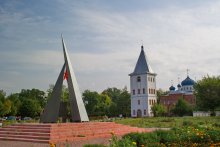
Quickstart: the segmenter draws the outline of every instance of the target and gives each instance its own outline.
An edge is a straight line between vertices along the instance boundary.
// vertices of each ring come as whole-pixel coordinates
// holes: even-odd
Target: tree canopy
[[[174,108],[171,110],[174,114],[174,115],[181,116],[181,117],[185,115],[192,115],[192,109],[190,105],[182,98],[179,98]]]
[[[46,93],[38,89],[23,89],[18,93],[11,94],[7,97],[6,94],[3,90],[0,90],[0,117],[4,116],[8,116],[13,115],[11,116],[33,117],[39,117],[47,102],[50,97],[53,90],[54,85],[50,85]],[[95,91],[85,90],[82,94],[83,99],[87,112],[89,116],[105,116],[103,115],[112,116],[117,116],[121,114],[125,116],[130,116],[130,95],[125,87],[123,90],[114,87],[112,88],[108,88],[100,93]],[[67,108],[68,114],[70,114],[69,98],[68,88],[65,86],[63,86],[61,97],[61,102],[67,102]]]
[[[108,88],[104,90],[104,91],[100,93],[93,91],[85,90],[83,93],[83,99],[85,103],[86,109],[89,116],[101,116],[105,115],[112,116],[117,116],[120,114],[122,114],[124,116],[129,116],[130,114],[130,95],[127,90],[126,88],[125,88],[121,90],[114,87],[112,88]]]
[[[197,101],[196,101],[198,109],[202,110],[206,110],[215,111],[215,110],[220,108],[220,76],[214,77],[216,76],[211,77],[209,76],[205,76],[207,77],[203,77],[203,79],[198,81],[195,86],[195,93]]]
[[[162,104],[159,104],[158,103],[154,104],[151,108],[151,109],[154,115],[154,117],[165,116],[165,115],[167,112],[167,111],[166,107]]]

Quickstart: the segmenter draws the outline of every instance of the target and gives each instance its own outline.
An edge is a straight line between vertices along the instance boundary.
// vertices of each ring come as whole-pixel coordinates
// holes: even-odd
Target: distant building
[[[130,75],[129,73],[130,79],[131,101],[131,117],[142,117],[153,116],[153,114],[151,111],[151,106],[156,103],[156,73],[154,73],[149,63],[145,54],[143,44],[141,47],[141,52],[140,54],[134,70]]]
[[[171,87],[168,89],[170,90],[168,94],[160,97],[160,103],[167,107],[169,113],[173,106],[174,107],[177,102],[179,98],[182,98],[191,105],[195,105],[196,103],[196,98],[194,94],[193,95],[194,89],[194,87],[195,81],[193,80],[187,75],[187,78],[181,82],[182,83],[177,85],[177,90],[172,84]]]

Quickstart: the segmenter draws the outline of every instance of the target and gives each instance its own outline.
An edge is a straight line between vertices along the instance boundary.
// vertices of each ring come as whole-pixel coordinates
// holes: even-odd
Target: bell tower
[[[140,54],[134,70],[130,75],[129,73],[130,78],[130,82],[131,100],[131,117],[146,117],[153,116],[153,113],[151,112],[151,108],[156,102],[156,73],[154,73],[147,59],[147,57],[145,54],[143,45],[142,44]]]

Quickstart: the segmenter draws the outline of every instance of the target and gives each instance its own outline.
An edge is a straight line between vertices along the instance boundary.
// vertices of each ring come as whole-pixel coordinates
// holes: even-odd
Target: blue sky
[[[168,1],[160,0],[156,1],[152,0],[111,0],[113,1],[105,0],[42,0],[0,0],[0,89],[6,90],[7,94],[18,92],[22,89],[26,89],[37,88],[46,91],[50,85],[55,83],[63,63],[63,56],[60,35],[63,34],[79,84],[81,91],[87,89],[101,91],[109,87],[115,87],[122,88],[126,85],[129,89],[129,75],[133,70],[140,52],[140,47],[143,42],[147,56],[154,71],[158,74],[157,79],[157,88],[161,88],[167,91],[173,79],[174,86],[178,84],[178,76],[182,81],[186,76],[186,69],[189,68],[191,78],[201,79],[205,75],[219,75],[220,71],[220,8],[220,1],[214,0],[206,1],[200,0]]]

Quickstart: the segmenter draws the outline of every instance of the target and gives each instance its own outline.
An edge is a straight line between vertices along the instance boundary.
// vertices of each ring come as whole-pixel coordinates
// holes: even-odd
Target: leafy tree
[[[118,116],[119,112],[118,113],[117,105],[113,102],[112,102],[109,108],[108,115],[109,116]]]
[[[4,116],[3,107],[4,106],[1,100],[0,102],[0,115],[1,117]]]
[[[3,90],[0,90],[0,101],[3,102],[5,98],[6,94]]]
[[[194,87],[195,89],[196,101],[197,105],[200,110],[209,110],[213,112],[220,107],[220,76],[214,77],[216,76],[211,77],[209,76],[205,76],[207,77],[203,77],[203,79],[198,81],[195,85]]]
[[[12,103],[11,108],[11,112],[8,114],[13,116],[20,115],[18,112],[19,108],[20,110],[21,102],[19,98],[19,94],[17,93],[13,94],[12,94],[7,97],[7,100],[8,98],[11,102]]]
[[[86,109],[88,114],[88,115],[92,116],[90,115],[96,115],[97,106],[99,101],[98,99],[99,95],[97,92],[93,92],[88,90],[85,90],[82,95],[83,95],[83,100],[85,104]]]
[[[65,102],[69,102],[69,97],[68,86],[67,88],[64,84],[62,87],[61,101]],[[53,91],[54,86],[55,85],[51,84],[50,83],[49,88],[47,91],[47,99],[46,97],[47,101],[51,96]]]
[[[190,105],[182,98],[179,98],[175,106],[172,110],[173,113],[178,116],[182,116],[181,117],[185,115],[192,115],[192,109]]]
[[[96,112],[99,116],[103,116],[107,114],[108,114],[109,111],[108,111],[112,101],[111,100],[109,96],[104,94],[99,94],[98,99],[98,103],[96,108]]]
[[[154,117],[165,116],[165,115],[167,111],[165,106],[161,104],[154,104],[151,108],[152,111],[154,115]]]
[[[45,92],[38,89],[30,89],[32,90],[28,89],[22,89],[20,93],[19,94],[19,98],[22,102],[24,99],[30,99],[38,101],[38,102],[42,108],[43,107],[44,107],[46,103],[46,99]]]
[[[3,103],[1,101],[0,107],[1,105],[0,109],[2,117],[3,116],[7,115],[11,112],[11,108],[12,104],[10,100],[6,99],[5,99]]]
[[[119,96],[117,103],[118,116],[120,114],[127,117],[130,116],[131,110],[130,104],[131,105],[130,99],[130,95],[127,90],[128,89],[124,88]]]
[[[113,88],[109,88],[103,91],[102,94],[106,94],[107,95],[111,98],[112,102],[112,106],[111,106],[108,108],[111,109],[111,111],[109,110],[109,111],[108,115],[111,116],[119,116],[117,115],[121,114],[125,116],[130,116],[130,110],[131,112],[130,103],[130,96],[129,91],[128,93],[126,86],[125,88],[121,90],[114,87]]]
[[[117,115],[122,114],[125,116],[129,116],[130,114],[130,95],[127,90],[126,88],[122,89],[122,90],[115,88],[109,88],[105,90],[101,93],[101,94],[87,90],[86,89],[83,93],[83,98],[87,112],[90,116],[92,115],[101,116],[105,115],[112,116],[119,116]]]
[[[157,97],[157,101],[158,105],[160,102],[160,98],[162,95],[166,95],[170,92],[169,91],[165,91],[161,89],[158,89],[156,93]]]
[[[28,99],[26,99],[22,101],[22,104],[20,108],[20,113],[22,117],[31,117],[33,118],[39,116],[42,110],[40,105],[38,101],[36,100]]]
[[[112,87],[114,88],[108,88],[101,93],[107,95],[112,99],[113,102],[117,103],[117,101],[122,91],[121,90],[116,88],[117,87]]]

